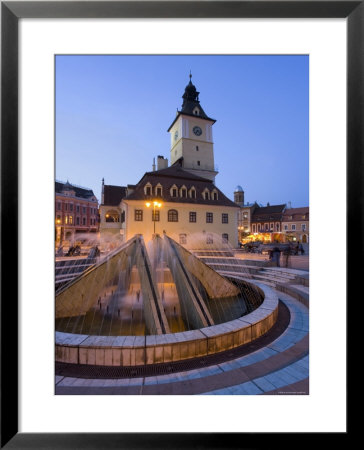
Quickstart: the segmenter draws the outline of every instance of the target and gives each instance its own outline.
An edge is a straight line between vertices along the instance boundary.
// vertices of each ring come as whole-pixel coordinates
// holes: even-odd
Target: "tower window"
[[[199,147],[197,145],[196,147],[196,151],[199,151]]]

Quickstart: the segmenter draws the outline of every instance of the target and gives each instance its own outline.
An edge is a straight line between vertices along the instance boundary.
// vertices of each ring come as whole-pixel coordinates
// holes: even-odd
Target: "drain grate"
[[[168,374],[197,369],[203,366],[216,365],[248,354],[261,348],[266,346],[282,334],[289,324],[290,318],[289,309],[285,306],[283,302],[279,301],[278,314],[278,318],[274,326],[264,335],[258,338],[252,342],[226,351],[198,358],[180,361],[131,367],[115,366],[94,366],[78,364],[73,364],[56,362],[55,367],[55,375],[79,378],[102,378],[100,379],[133,378],[144,377]]]

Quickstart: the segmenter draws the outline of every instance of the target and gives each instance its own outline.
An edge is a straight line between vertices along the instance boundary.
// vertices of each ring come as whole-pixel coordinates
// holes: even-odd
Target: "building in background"
[[[284,242],[284,237],[282,233],[282,221],[284,212],[286,208],[286,204],[274,205],[269,205],[269,202],[266,207],[257,206],[255,207],[251,217],[251,228],[252,240],[257,240],[263,242]]]
[[[238,212],[237,225],[238,223],[238,237],[239,243],[243,244],[247,242],[251,241],[251,219],[254,212],[255,208],[259,206],[256,202],[252,203],[244,203],[244,190],[239,184],[234,191],[234,201],[240,208]]]
[[[104,179],[102,179],[100,214],[100,232],[101,236],[105,236],[110,235],[110,237],[117,238],[123,241],[123,224],[125,221],[125,217],[121,207],[121,201],[127,194],[127,186],[104,185]]]
[[[286,241],[298,241],[302,243],[309,243],[309,207],[303,207],[299,208],[291,208],[285,210],[282,219],[282,230]]]
[[[98,201],[91,189],[81,187],[68,182],[55,181],[55,237],[56,245],[65,244],[67,245],[72,244],[79,239],[83,239],[86,233],[95,233],[95,239],[99,228]]]

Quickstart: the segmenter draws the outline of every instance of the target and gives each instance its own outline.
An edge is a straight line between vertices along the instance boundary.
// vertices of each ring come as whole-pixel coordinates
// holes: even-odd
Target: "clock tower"
[[[182,97],[183,101],[182,107],[180,111],[178,110],[175,118],[168,130],[170,132],[171,140],[170,160],[172,165],[180,159],[183,169],[201,177],[214,181],[218,172],[215,170],[213,149],[212,130],[212,125],[217,121],[208,117],[202,108],[199,101],[199,93],[191,82],[192,75],[190,74],[190,80]]]

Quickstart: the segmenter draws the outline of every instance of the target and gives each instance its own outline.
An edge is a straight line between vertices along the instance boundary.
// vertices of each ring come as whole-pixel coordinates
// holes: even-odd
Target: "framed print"
[[[362,248],[361,233],[354,233],[353,224],[361,226],[362,174],[362,105],[363,3],[342,1],[172,2],[26,2],[1,2],[2,57],[1,262],[1,445],[7,448],[142,448],[151,444],[159,448],[240,448],[242,438],[246,446],[289,433],[335,433],[347,437],[346,385],[347,299],[356,290],[359,271],[351,256]],[[269,196],[253,201],[240,185],[239,175],[247,186],[269,186]],[[167,117],[167,149],[158,141],[164,121],[154,122],[155,117]],[[274,192],[283,179],[287,198]],[[230,127],[213,126],[221,117]],[[189,64],[184,81],[176,80]],[[296,201],[300,187],[306,196]],[[234,117],[243,113],[245,125]],[[291,120],[282,122],[280,111]],[[177,111],[166,112],[177,102]],[[223,157],[218,143],[226,146]],[[249,155],[240,149],[250,145]]]

